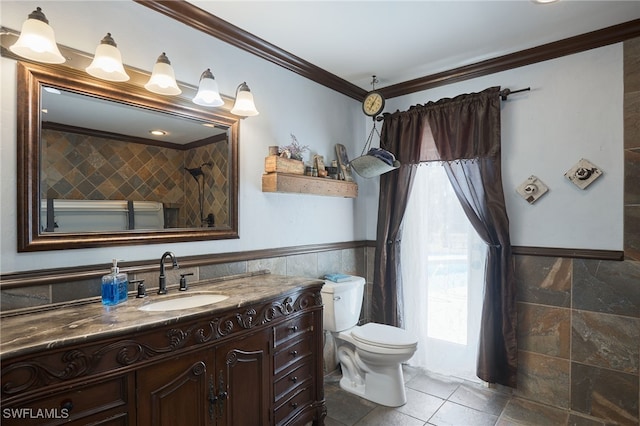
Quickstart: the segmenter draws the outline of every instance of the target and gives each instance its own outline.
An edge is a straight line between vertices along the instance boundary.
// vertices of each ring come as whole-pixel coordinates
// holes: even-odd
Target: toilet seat
[[[368,323],[358,327],[354,327],[351,332],[355,345],[373,351],[394,352],[415,351],[417,344],[417,338],[412,334],[402,329],[388,325],[373,323]]]

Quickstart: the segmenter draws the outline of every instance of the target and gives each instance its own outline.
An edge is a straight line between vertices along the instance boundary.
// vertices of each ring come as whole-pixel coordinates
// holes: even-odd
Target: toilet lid
[[[374,323],[367,323],[352,330],[351,334],[355,340],[364,343],[377,346],[402,349],[415,347],[417,344],[417,338],[412,334],[402,329],[386,325]]]

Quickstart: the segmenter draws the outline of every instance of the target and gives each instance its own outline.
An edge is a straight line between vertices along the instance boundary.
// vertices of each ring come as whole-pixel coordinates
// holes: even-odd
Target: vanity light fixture
[[[111,36],[108,32],[97,47],[93,61],[86,69],[87,73],[93,76],[104,80],[118,82],[128,81],[130,78],[124,69],[122,62],[121,54],[114,40]]]
[[[64,63],[66,59],[60,52],[57,46],[53,29],[48,25],[48,21],[41,8],[37,7],[38,8],[29,15],[27,20],[23,23],[20,35],[16,43],[9,47],[10,51],[17,55],[30,60],[38,62],[54,64]]]
[[[259,114],[255,106],[253,98],[249,88],[245,82],[241,83],[236,90],[236,99],[233,107],[230,112],[233,114],[240,116],[254,116]]]
[[[219,92],[218,85],[214,77],[209,68],[201,74],[197,95],[192,99],[194,103],[202,106],[215,107],[220,106],[224,104]]]
[[[158,58],[156,63],[153,68],[152,74],[149,80],[144,87],[151,92],[163,95],[178,95],[183,91],[178,87],[173,69],[169,60],[164,51]]]

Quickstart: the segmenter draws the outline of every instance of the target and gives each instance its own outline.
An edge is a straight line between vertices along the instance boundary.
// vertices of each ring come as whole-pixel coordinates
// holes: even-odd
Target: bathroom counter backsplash
[[[305,288],[323,283],[323,281],[311,278],[265,274],[230,279],[191,283],[188,291],[183,292],[173,289],[166,295],[157,295],[155,286],[147,286],[147,297],[140,299],[130,295],[128,301],[115,306],[104,306],[99,300],[78,304],[71,304],[53,309],[34,309],[17,313],[7,313],[0,318],[0,360],[49,348],[131,333],[175,323],[186,318],[194,318],[271,299],[287,292]],[[185,297],[198,292],[213,292],[230,297],[225,300],[213,304],[192,308],[169,311],[143,311],[138,309],[144,305],[181,296]]]

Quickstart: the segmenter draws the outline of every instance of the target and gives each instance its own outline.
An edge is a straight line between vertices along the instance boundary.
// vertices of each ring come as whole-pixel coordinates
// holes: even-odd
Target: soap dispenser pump
[[[126,273],[119,271],[119,267],[117,265],[118,259],[112,259],[112,264],[111,273],[102,277],[102,285],[101,289],[102,297],[102,303],[107,306],[110,306],[118,304],[127,300],[128,294],[128,277]]]

